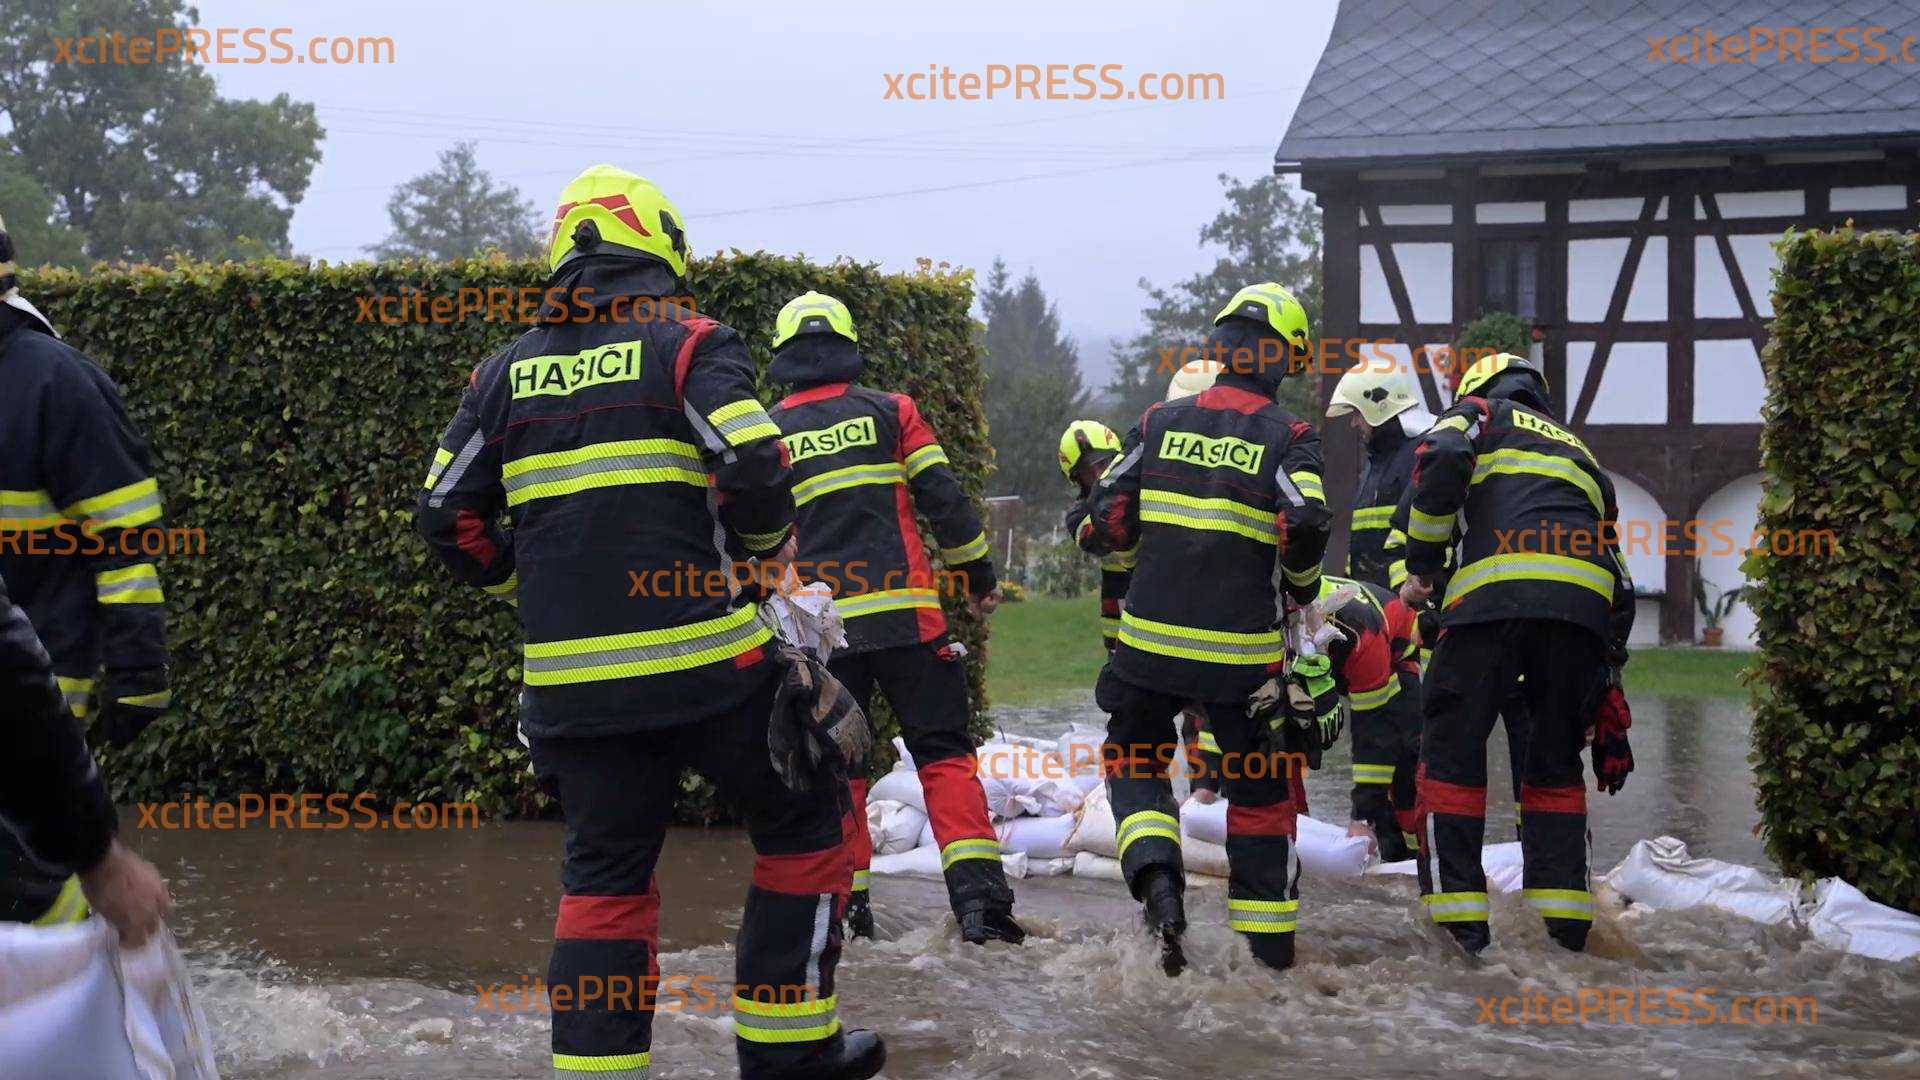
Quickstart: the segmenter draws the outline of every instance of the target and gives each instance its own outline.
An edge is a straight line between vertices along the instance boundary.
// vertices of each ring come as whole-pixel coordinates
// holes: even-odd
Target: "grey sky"
[[[1001,254],[1015,271],[1036,270],[1086,354],[1103,352],[1091,338],[1132,332],[1142,302],[1136,279],[1170,282],[1205,265],[1195,232],[1222,205],[1215,175],[1262,176],[1330,32],[1335,0],[1266,3],[984,2],[942,6],[889,3],[378,3],[344,0],[319,5],[199,0],[202,27],[290,27],[301,48],[311,35],[392,37],[395,61],[387,66],[211,65],[225,95],[262,98],[282,91],[317,104],[328,132],[311,188],[292,221],[295,251],[333,260],[355,258],[387,232],[385,202],[393,186],[427,169],[455,139],[475,139],[483,166],[519,187],[545,213],[567,178],[601,159],[650,176],[681,207],[696,251],[736,248],[877,261],[898,270],[921,256],[982,270]],[[1018,64],[1124,64],[1127,85],[1144,72],[1219,72],[1225,100],[1153,104],[1140,101],[885,101],[886,75],[944,64],[957,72]]]

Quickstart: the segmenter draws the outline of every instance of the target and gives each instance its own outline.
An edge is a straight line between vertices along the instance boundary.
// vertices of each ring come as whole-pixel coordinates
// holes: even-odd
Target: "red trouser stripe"
[[[1266,806],[1246,806],[1229,803],[1226,820],[1228,836],[1295,836],[1297,831],[1296,809],[1292,801]]]
[[[562,896],[554,933],[556,939],[587,940],[639,940],[651,943],[657,941],[659,900],[657,885],[650,884],[647,894],[618,896],[592,896],[568,894]]]
[[[984,790],[978,775],[977,760],[973,753],[920,765],[918,770],[935,839],[943,847],[957,839],[997,839],[990,821]]]
[[[1486,788],[1482,786],[1468,786],[1433,779],[1422,774],[1418,781],[1419,802],[1427,813],[1440,813],[1485,818]]]
[[[1523,784],[1520,795],[1521,805],[1524,811],[1581,814],[1586,813],[1585,787],[1578,786],[1546,788]]]
[[[1305,780],[1305,766],[1303,758],[1290,756],[1286,758],[1291,803],[1295,813],[1304,815],[1309,813]]]
[[[849,850],[851,866],[854,870],[868,869],[872,858],[871,832],[867,826],[866,809],[869,782],[863,778],[850,781],[853,809],[842,827]]]
[[[754,886],[765,891],[797,895],[845,894],[850,889],[852,869],[847,845],[843,843],[820,851],[788,855],[756,855],[752,880]]]

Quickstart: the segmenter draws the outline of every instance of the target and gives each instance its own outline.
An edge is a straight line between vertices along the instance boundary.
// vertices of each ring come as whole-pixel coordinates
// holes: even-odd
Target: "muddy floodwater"
[[[1257,966],[1226,926],[1224,887],[1201,877],[1189,891],[1189,972],[1174,981],[1162,976],[1120,884],[1066,877],[1016,881],[1028,944],[971,949],[958,942],[936,881],[875,877],[881,940],[850,944],[841,971],[841,1015],[888,1036],[892,1080],[1311,1077],[1920,1077],[1920,962],[1893,965],[1832,952],[1799,933],[1713,913],[1633,913],[1603,919],[1587,956],[1560,951],[1514,897],[1494,897],[1495,945],[1477,965],[1456,952],[1428,926],[1411,879],[1304,880],[1297,969],[1275,977]],[[133,831],[127,837],[170,877],[181,908],[174,922],[228,1078],[487,1078],[547,1076],[547,1014],[519,1009],[516,986],[543,975],[559,891],[560,826],[548,822],[436,831]],[[1594,867],[1605,871],[1639,838],[1675,834],[1699,854],[1765,867],[1746,756],[1748,719],[1734,701],[1635,700],[1635,775],[1619,797],[1593,796]],[[675,830],[661,864],[663,976],[689,986],[731,984],[731,944],[752,862],[745,836],[730,830]],[[655,1075],[674,1078],[735,1076],[728,1014],[686,994],[656,1021]],[[1572,1022],[1504,1023],[1485,1006],[1508,997],[1539,1002],[1646,991],[1652,1011]],[[998,715],[1006,729],[1044,735],[1099,718],[1084,704],[1066,704]],[[1308,785],[1315,815],[1344,823],[1348,777],[1344,748]],[[1489,842],[1513,838],[1510,802],[1493,797]],[[1741,999],[1765,999],[1774,1023],[1729,1022]],[[1505,754],[1496,730],[1491,775],[1505,776]],[[1688,1001],[1686,1018],[1657,1002]]]

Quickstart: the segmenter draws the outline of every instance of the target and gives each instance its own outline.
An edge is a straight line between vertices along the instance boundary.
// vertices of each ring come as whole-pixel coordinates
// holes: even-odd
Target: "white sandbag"
[[[1840,878],[1824,878],[1815,883],[1812,906],[1803,912],[1808,929],[1815,939],[1832,948],[1885,960],[1904,960],[1920,956],[1920,916],[1877,903]]]
[[[1512,892],[1520,889],[1523,869],[1521,845],[1516,841],[1484,846],[1481,854],[1482,868],[1487,877],[1489,889],[1498,892]],[[1417,868],[1413,858],[1395,862],[1374,864],[1365,870],[1366,875],[1417,876]]]
[[[1076,724],[1056,740],[1055,749],[1063,760],[1070,775],[1077,777],[1090,777],[1098,779],[1102,776],[1102,750],[1105,740],[1104,732],[1096,728]]]
[[[873,850],[876,855],[894,854],[910,850],[919,845],[920,835],[929,819],[924,811],[898,801],[869,799],[867,806],[868,824]]]
[[[1090,853],[1117,859],[1117,848],[1115,840],[1115,824],[1106,788],[1102,786],[1091,791],[1083,801],[1075,818],[1075,826],[1067,841],[1067,850],[1077,853]]]
[[[1297,820],[1297,842],[1302,874],[1318,877],[1351,878],[1362,876],[1371,858],[1369,840],[1363,836],[1348,836],[1345,828],[1321,821],[1306,815],[1298,815]]]
[[[1074,857],[1073,876],[1116,881],[1125,881],[1119,860],[1110,856],[1102,855],[1087,851],[1079,851]]]
[[[1224,846],[1195,836],[1183,829],[1182,838],[1182,861],[1185,871],[1190,875],[1202,875],[1227,878],[1229,871],[1227,853]]]
[[[1005,875],[1009,878],[1024,878],[1028,876],[1028,857],[1023,853],[1002,854],[1002,864]]]
[[[933,845],[924,845],[904,852],[874,857],[870,869],[873,874],[886,876],[897,875],[908,875],[935,878],[942,878],[940,849]]]
[[[1029,857],[1027,864],[1028,877],[1037,877],[1065,876],[1072,874],[1075,861],[1073,857],[1038,859]]]
[[[1072,816],[1057,815],[1046,817],[1019,817],[997,824],[995,828],[1003,853],[1023,853],[1031,859],[1054,859],[1069,857],[1072,853],[1066,846],[1073,832],[1076,822]]]
[[[1796,886],[1752,868],[1713,859],[1691,857],[1682,841],[1669,835],[1635,843],[1625,858],[1601,879],[1611,888],[1633,902],[1658,910],[1678,910],[1704,905],[1763,923],[1776,924],[1793,918],[1797,894]]]
[[[162,933],[137,950],[122,950],[111,927],[97,916],[77,925],[42,928],[0,923],[0,1059],[7,1080],[54,1080],[80,1076],[96,1080],[217,1080],[210,1037],[203,1017],[191,999],[185,968],[170,934]]]
[[[1180,814],[1183,833],[1217,845],[1224,845],[1227,833],[1226,818],[1228,803],[1223,799],[1217,799],[1208,805],[1190,797],[1181,805]]]
[[[772,627],[783,640],[805,649],[812,649],[823,663],[829,660],[835,650],[846,645],[842,620],[836,609],[831,589],[824,583],[801,584],[792,566],[784,566],[784,578],[761,605],[761,619]]]
[[[932,846],[937,848],[939,846],[935,837],[929,820],[922,828],[914,846],[921,847]]]
[[[899,802],[925,813],[926,809],[924,791],[918,775],[909,767],[898,766],[870,786],[867,797],[870,802],[877,800]]]
[[[989,742],[1009,744],[1046,751],[1054,750],[1057,740],[1015,733],[997,729]]]
[[[904,768],[911,771],[918,768],[907,748],[902,736],[896,735],[890,740],[898,759],[895,769]]]
[[[979,775],[990,812],[1001,818],[1014,818],[1022,816],[1055,816],[1072,812],[1083,799],[1079,788],[1063,788],[1062,783],[1067,777],[1064,761],[1050,748],[1040,749],[1032,746],[990,742],[976,749]]]

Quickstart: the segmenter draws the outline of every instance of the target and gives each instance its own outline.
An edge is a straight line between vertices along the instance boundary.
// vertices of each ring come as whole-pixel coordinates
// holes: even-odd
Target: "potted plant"
[[[1699,564],[1696,560],[1693,582],[1693,595],[1704,622],[1701,641],[1703,647],[1718,647],[1722,645],[1724,631],[1720,624],[1742,598],[1745,585],[1721,592],[1713,600],[1709,601],[1706,581]]]

